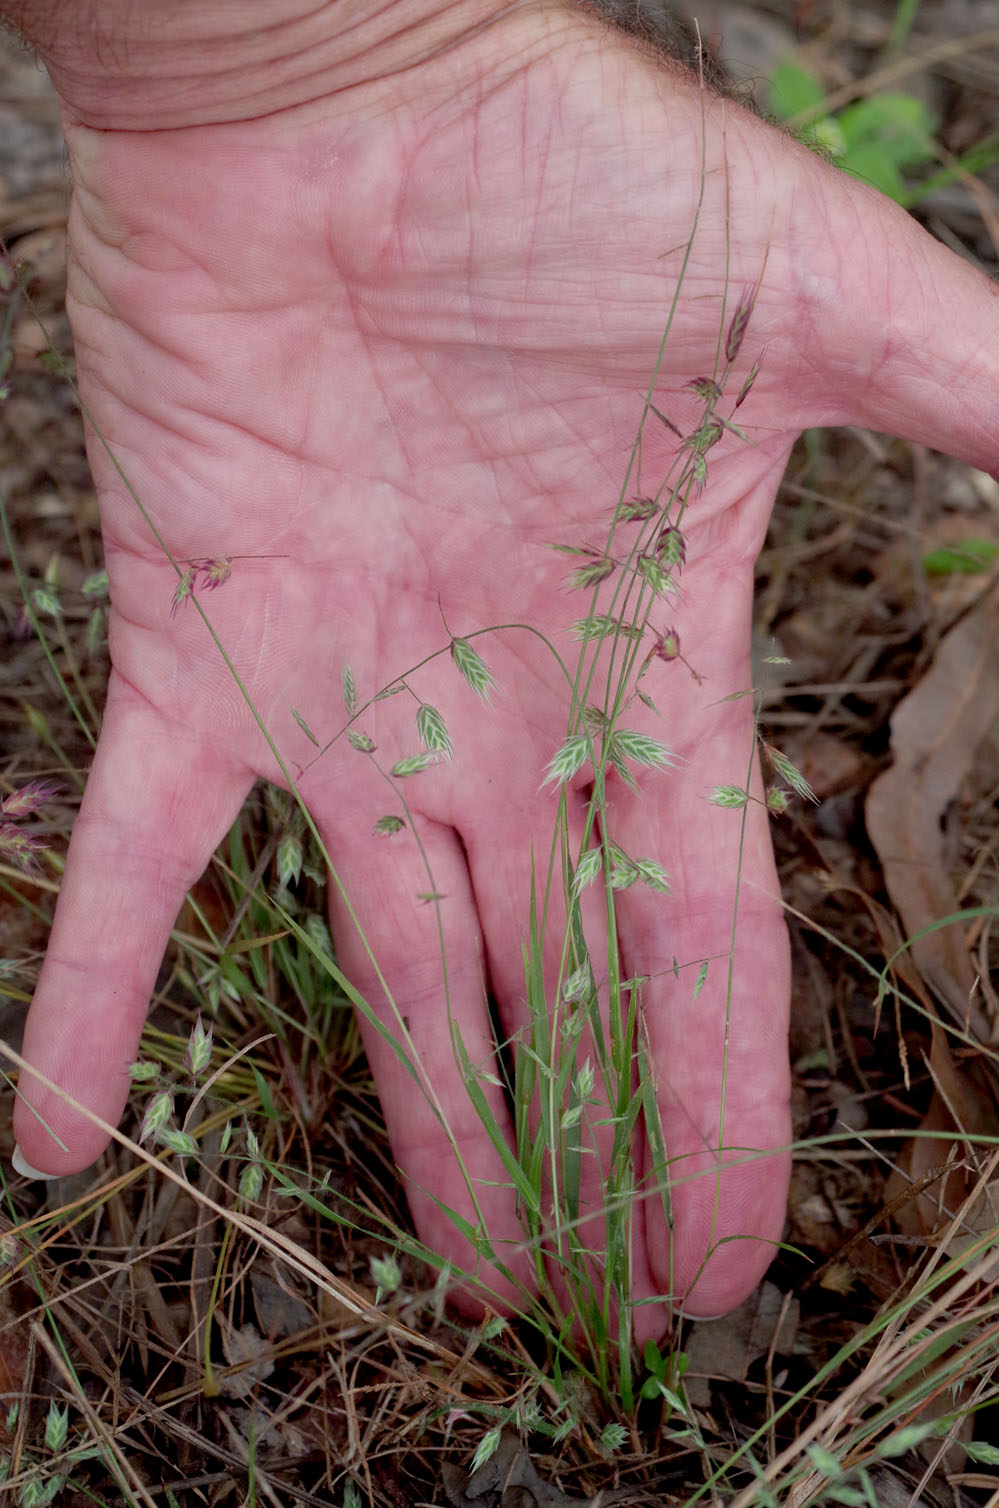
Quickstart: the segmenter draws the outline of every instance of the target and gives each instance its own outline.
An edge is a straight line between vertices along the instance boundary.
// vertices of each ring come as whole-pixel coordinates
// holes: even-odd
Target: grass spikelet
[[[430,704],[421,703],[416,716],[418,734],[425,748],[430,752],[439,756],[449,762],[453,761],[453,749],[446,725],[439,711]]]
[[[666,662],[676,661],[680,656],[680,642],[678,633],[674,626],[663,632],[657,639],[654,652],[656,657]]]
[[[719,785],[713,789],[708,798],[711,803],[720,807],[732,809],[742,809],[750,799],[747,791],[740,787],[732,785]]]
[[[40,838],[21,829],[9,822],[1,822],[0,827],[0,855],[25,873],[32,873],[37,868],[36,854],[47,846]]]
[[[194,588],[196,573],[195,568],[190,568],[179,578],[171,603],[171,617],[175,615],[179,608],[190,596]]]
[[[62,787],[51,781],[37,779],[29,782],[4,798],[0,799],[0,816],[12,820],[17,820],[32,814],[59,792]]]
[[[201,585],[205,590],[214,591],[228,580],[232,571],[232,558],[228,556],[208,558],[201,560],[196,568],[201,574]]]
[[[636,625],[623,622],[604,614],[594,614],[588,618],[572,623],[571,630],[574,635],[584,642],[594,642],[614,636],[619,636],[635,640],[640,639],[642,635],[642,628]]]
[[[456,638],[451,640],[450,653],[453,662],[471,689],[483,700],[488,700],[489,690],[495,683],[484,661],[466,639]]]
[[[763,752],[777,775],[782,779],[801,797],[818,805],[818,799],[808,782],[787,757],[771,744],[764,744]]]
[[[664,569],[654,554],[644,553],[638,556],[636,564],[638,572],[649,588],[658,596],[666,597],[671,591],[675,590],[676,584],[670,572]]]
[[[617,510],[616,517],[620,522],[644,521],[654,516],[658,509],[656,501],[652,497],[643,496],[631,498],[620,504]]]
[[[725,351],[726,361],[730,364],[734,362],[741,347],[751,319],[756,299],[756,289],[750,289],[742,294],[726,334]]]
[[[666,525],[660,531],[655,541],[654,550],[657,559],[663,567],[673,570],[681,570],[686,561],[686,541],[679,528],[672,525]]]
[[[436,764],[439,757],[436,753],[426,752],[402,758],[393,765],[390,772],[394,778],[407,778],[422,772]]]
[[[583,889],[592,883],[601,870],[603,862],[603,853],[599,847],[587,849],[581,856],[576,866],[573,882],[573,894],[577,899]]]
[[[610,735],[609,744],[615,759],[629,759],[639,765],[652,768],[676,767],[677,759],[662,742],[643,733],[628,729],[618,729]]]
[[[584,589],[598,584],[607,578],[616,569],[616,562],[610,557],[605,555],[584,564],[573,571],[569,579],[569,586],[573,589]]]
[[[563,785],[581,769],[589,756],[590,744],[588,736],[583,733],[576,733],[569,736],[548,765],[543,783]]]
[[[356,711],[357,703],[356,683],[352,669],[348,663],[344,662],[341,668],[341,686],[344,705],[348,717],[353,717]]]

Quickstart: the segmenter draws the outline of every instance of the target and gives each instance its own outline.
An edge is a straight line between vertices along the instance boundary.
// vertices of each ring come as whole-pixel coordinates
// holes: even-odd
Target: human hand
[[[619,494],[704,180],[699,225],[656,388],[656,405],[683,427],[697,409],[684,384],[713,369],[724,300],[763,279],[732,390],[765,346],[765,364],[738,417],[751,443],[726,435],[708,457],[708,486],[683,519],[688,561],[672,619],[702,682],[659,662],[642,682],[664,715],[627,718],[670,745],[681,765],[612,794],[613,837],[630,853],[655,856],[673,876],[672,898],[631,889],[616,901],[625,971],[651,975],[645,1015],[668,1151],[679,1169],[670,1234],[656,1198],[639,1204],[633,1257],[635,1298],[685,1292],[695,1313],[723,1312],[754,1287],[782,1230],[788,1163],[788,956],[765,813],[751,808],[739,871],[740,818],[705,801],[714,786],[744,779],[753,743],[751,700],[722,701],[748,686],[752,570],[789,448],[803,426],[855,422],[901,434],[996,468],[997,293],[896,209],[585,13],[553,4],[492,14],[480,5],[447,10],[448,45],[419,50],[420,62],[359,49],[318,83],[312,73],[232,102],[199,53],[198,89],[176,90],[185,68],[173,58],[164,85],[116,110],[59,64],[74,182],[70,298],[82,395],[99,430],[175,559],[244,556],[207,610],[251,697],[292,769],[314,755],[289,712],[295,706],[322,738],[340,727],[339,665],[348,660],[366,696],[442,647],[453,633],[526,622],[567,652],[567,626],[584,613],[549,542],[600,545]],[[74,834],[46,963],[26,1028],[25,1056],[108,1122],[119,1119],[150,993],[176,912],[257,777],[281,773],[199,617],[169,610],[176,580],[100,440],[89,436],[112,590],[112,675],[101,741]],[[477,641],[497,682],[491,709],[479,707],[444,657],[412,676],[414,689],[445,714],[456,764],[424,773],[407,790],[441,903],[451,1004],[473,1062],[491,1057],[486,970],[506,1037],[524,1026],[522,946],[529,910],[530,855],[548,854],[555,804],[540,780],[568,725],[565,687],[536,639],[511,630]],[[415,901],[428,879],[409,835],[382,847],[370,835],[387,797],[377,772],[341,739],[299,782],[452,1128],[497,1248],[521,1239],[513,1196],[453,1064],[435,912]],[[375,1030],[365,1040],[420,1236],[462,1267],[470,1255],[434,1197],[473,1218],[439,1122]],[[85,1166],[103,1149],[103,1134],[29,1078],[14,1123],[27,1162],[54,1174]],[[378,1012],[386,998],[340,896],[331,917],[340,964]],[[413,751],[412,724],[392,698],[363,719],[386,764]],[[731,1011],[726,967],[712,968],[695,1004],[689,971],[674,979],[670,965],[728,953],[740,885]],[[642,440],[641,491],[656,490],[677,442],[654,425]],[[719,1144],[764,1152],[712,1179]],[[601,1208],[600,1170],[591,1158],[583,1202]],[[584,792],[570,789],[574,837],[582,836]],[[395,12],[434,16],[423,0],[404,0]],[[496,1089],[491,1110],[508,1131],[511,1117]]]

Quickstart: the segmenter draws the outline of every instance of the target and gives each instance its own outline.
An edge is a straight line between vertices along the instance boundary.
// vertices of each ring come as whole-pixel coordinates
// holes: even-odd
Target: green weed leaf
[[[999,545],[995,540],[981,539],[969,539],[953,545],[940,547],[923,556],[922,566],[927,575],[938,577],[986,572],[994,566],[999,556]]]

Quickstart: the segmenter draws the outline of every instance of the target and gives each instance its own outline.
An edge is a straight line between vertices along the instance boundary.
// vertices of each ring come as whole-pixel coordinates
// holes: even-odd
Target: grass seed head
[[[618,519],[623,522],[636,521],[644,521],[652,517],[659,510],[653,497],[643,496],[629,499],[622,503],[617,510]]]
[[[138,1140],[141,1145],[151,1136],[157,1137],[168,1124],[173,1115],[173,1099],[169,1091],[163,1090],[154,1095],[148,1103],[139,1132]]]
[[[203,1024],[200,1011],[189,1036],[185,1051],[185,1065],[192,1078],[197,1078],[210,1063],[212,1050],[213,1028],[210,1023],[206,1030]]]
[[[616,568],[616,563],[610,556],[604,556],[590,561],[574,570],[569,579],[569,586],[574,589],[584,589],[598,584],[607,578]]]
[[[230,577],[232,570],[232,558],[227,556],[206,558],[197,562],[195,569],[200,572],[202,579],[202,586],[207,590],[213,591],[226,582]]]
[[[743,293],[736,308],[726,336],[725,351],[726,360],[730,364],[735,361],[744,339],[754,308],[756,296],[755,290],[751,289]]]
[[[674,626],[664,632],[658,639],[655,648],[655,655],[663,661],[670,662],[677,660],[680,656],[680,643],[678,633]]]
[[[34,872],[37,867],[36,853],[47,846],[42,839],[19,828],[13,822],[0,822],[0,858],[5,859],[26,874]]]
[[[15,820],[32,814],[54,796],[62,788],[54,782],[38,779],[29,782],[0,801],[0,815],[11,820]]]
[[[182,603],[186,601],[193,591],[196,573],[194,568],[189,568],[180,578],[173,596],[171,606],[171,616],[175,615]]]
[[[655,541],[654,552],[661,566],[671,569],[682,569],[686,560],[686,544],[684,536],[678,528],[672,525],[667,525],[660,532]]]
[[[686,386],[687,390],[691,392],[706,403],[713,403],[718,401],[722,394],[722,390],[719,384],[711,377],[697,377],[689,382]]]
[[[24,1251],[23,1244],[10,1232],[1,1232],[0,1237],[0,1271],[12,1269],[19,1263]]]
[[[452,661],[472,690],[483,700],[487,700],[490,687],[494,685],[493,678],[485,663],[467,640],[457,638],[452,640],[450,650]]]

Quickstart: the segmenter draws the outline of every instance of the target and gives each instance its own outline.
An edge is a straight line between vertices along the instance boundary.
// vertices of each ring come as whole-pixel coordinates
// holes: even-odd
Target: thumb
[[[118,1123],[130,1088],[129,1074],[168,937],[185,895],[237,813],[251,782],[246,773],[222,762],[201,734],[167,724],[160,713],[118,677],[112,674],[101,738],[72,838],[48,950],[25,1028],[23,1054],[43,1075],[109,1123]],[[22,1160],[34,1170],[52,1175],[71,1173],[90,1164],[105,1147],[106,1136],[51,1090],[23,1073],[12,1123]]]
[[[809,365],[800,389],[803,425],[855,423],[926,444],[991,472],[999,469],[999,287],[924,231],[909,214],[882,194],[808,153],[808,163],[798,164],[809,191],[794,198],[784,237],[791,285],[797,289],[800,318],[790,339],[798,345],[797,366]],[[792,142],[789,151],[806,151]]]

